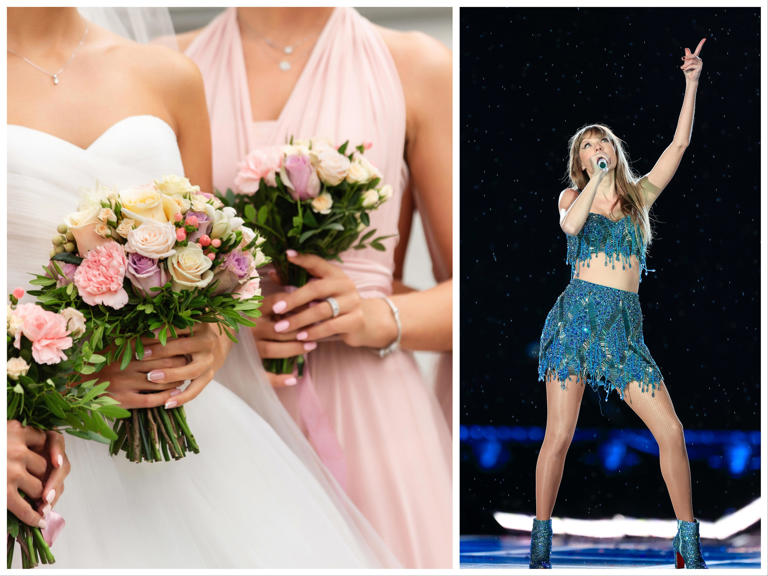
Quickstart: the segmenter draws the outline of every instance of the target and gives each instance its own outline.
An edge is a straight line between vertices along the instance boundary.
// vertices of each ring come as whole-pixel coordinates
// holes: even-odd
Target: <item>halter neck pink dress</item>
[[[406,568],[451,567],[451,446],[449,429],[435,396],[422,378],[411,353],[400,350],[382,359],[371,349],[350,347],[339,341],[323,341],[306,359],[324,415],[341,448],[346,467],[345,482],[347,493]],[[391,54],[375,27],[351,8],[334,9],[277,121],[254,123],[235,8],[227,9],[199,34],[185,52],[201,67],[212,125],[214,186],[222,192],[233,185],[238,163],[254,147],[285,143],[288,138],[326,137],[335,142],[373,142],[366,156],[383,172],[383,182],[393,185],[395,197],[371,214],[371,224],[381,234],[396,234],[402,193],[409,175],[404,160],[406,115],[403,89]],[[369,249],[344,253],[342,269],[354,280],[362,297],[379,297],[391,294],[395,239],[389,239],[385,253]],[[304,431],[308,429],[299,407],[300,385],[279,390],[280,399]]]

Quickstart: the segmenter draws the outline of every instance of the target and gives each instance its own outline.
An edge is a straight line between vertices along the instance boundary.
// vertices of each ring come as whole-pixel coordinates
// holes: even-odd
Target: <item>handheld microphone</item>
[[[600,169],[605,172],[609,171],[608,170],[608,163],[606,159],[601,157],[600,159],[599,157],[597,164]]]

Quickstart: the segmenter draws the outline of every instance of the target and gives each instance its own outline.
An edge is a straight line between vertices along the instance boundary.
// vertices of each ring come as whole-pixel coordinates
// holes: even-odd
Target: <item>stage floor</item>
[[[673,554],[670,541],[659,539],[634,539],[611,540],[574,537],[565,538],[555,536],[553,540],[552,565],[557,568],[635,568],[673,568]],[[511,536],[461,536],[460,558],[461,568],[528,568],[530,539],[529,535]],[[710,568],[739,568],[760,569],[760,551],[759,532],[736,535],[727,542],[702,541],[702,549],[704,558]]]

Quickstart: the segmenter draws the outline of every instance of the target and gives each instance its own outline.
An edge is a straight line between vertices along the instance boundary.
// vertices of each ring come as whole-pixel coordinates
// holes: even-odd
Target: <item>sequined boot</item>
[[[702,557],[700,544],[699,523],[697,520],[690,522],[678,520],[678,530],[673,542],[673,548],[675,555],[675,567],[679,569],[681,568],[694,569],[707,569],[706,564]]]
[[[538,520],[534,518],[533,523],[533,528],[531,534],[530,561],[529,567],[532,569],[551,569],[550,558],[552,536],[551,519],[545,520]]]

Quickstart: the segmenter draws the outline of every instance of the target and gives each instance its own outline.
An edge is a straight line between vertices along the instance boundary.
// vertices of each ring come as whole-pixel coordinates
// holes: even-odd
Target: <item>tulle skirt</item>
[[[617,390],[622,398],[626,385],[636,380],[643,391],[655,392],[663,378],[644,341],[640,302],[637,293],[613,288],[574,278],[559,297],[547,316],[540,340],[538,380],[556,379],[564,384],[568,376],[576,376],[596,390],[605,391],[606,399],[611,390]]]
[[[66,526],[53,547],[57,568],[353,568],[376,567],[369,551],[362,547],[342,515],[306,467],[259,416],[229,390],[213,380],[197,398],[186,405],[188,421],[202,451],[175,462],[131,464],[122,454],[111,458],[105,445],[67,436],[67,452],[73,468],[66,481],[66,489],[56,508],[66,521]]]

